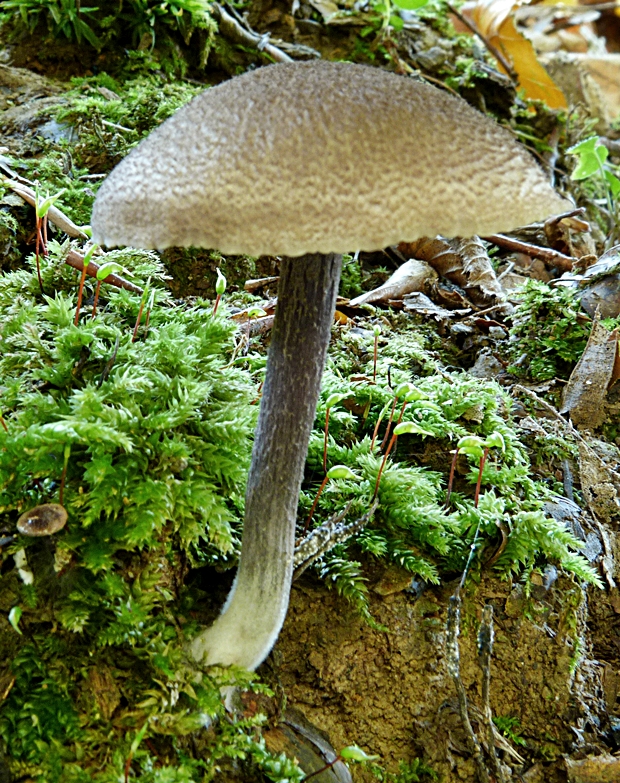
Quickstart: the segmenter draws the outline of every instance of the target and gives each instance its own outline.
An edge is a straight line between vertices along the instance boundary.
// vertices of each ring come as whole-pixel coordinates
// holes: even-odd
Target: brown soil
[[[371,753],[379,753],[390,771],[398,771],[398,761],[421,757],[438,772],[443,783],[477,780],[475,766],[467,747],[453,682],[448,672],[445,649],[447,605],[455,584],[429,589],[417,598],[406,590],[373,599],[370,607],[376,620],[388,628],[387,632],[372,631],[334,592],[308,578],[293,588],[288,619],[271,659],[270,679],[284,690],[289,704],[299,708],[312,723],[327,732],[335,749],[355,742]],[[561,578],[549,592],[526,600],[522,587],[487,577],[464,601],[461,624],[461,675],[468,696],[473,727],[482,740],[483,730],[477,719],[481,705],[481,673],[476,650],[476,635],[483,604],[493,604],[495,636],[491,674],[491,705],[494,716],[517,716],[526,747],[512,746],[527,760],[521,765],[498,750],[515,774],[529,772],[523,781],[553,783],[567,780],[562,755],[594,750],[591,744],[606,715],[600,676],[606,665],[591,659],[585,624],[589,599],[579,586]],[[355,781],[367,781],[371,778],[359,768],[352,770]],[[605,612],[606,603],[598,593],[595,617]],[[592,644],[597,651],[603,642],[596,638]]]

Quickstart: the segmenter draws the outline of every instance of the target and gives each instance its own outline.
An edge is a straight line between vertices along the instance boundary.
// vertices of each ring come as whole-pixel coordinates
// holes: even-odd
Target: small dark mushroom
[[[54,534],[60,530],[65,526],[68,517],[67,512],[62,505],[51,503],[37,506],[23,513],[19,518],[17,524],[17,529],[22,535],[31,536],[46,536]]]

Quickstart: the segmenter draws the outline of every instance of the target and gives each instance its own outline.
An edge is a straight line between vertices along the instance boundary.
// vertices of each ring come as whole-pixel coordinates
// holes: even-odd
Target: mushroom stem
[[[288,606],[293,567],[295,525],[300,488],[330,335],[341,267],[341,255],[310,254],[299,258],[282,260],[276,312],[246,493],[245,518],[239,567],[233,587],[221,614],[212,626],[204,631],[192,642],[191,652],[196,660],[205,664],[238,665],[251,670],[256,668],[269,653],[279,634]]]

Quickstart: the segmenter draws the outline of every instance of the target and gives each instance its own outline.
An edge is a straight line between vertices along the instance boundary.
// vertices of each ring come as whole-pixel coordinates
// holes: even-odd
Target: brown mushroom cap
[[[63,506],[59,504],[42,504],[31,509],[23,513],[19,518],[17,524],[17,529],[22,535],[31,536],[45,536],[54,534],[60,530],[65,526],[68,517],[67,512]]]
[[[97,195],[92,218],[93,235],[98,243],[162,249],[171,245],[216,248],[225,253],[297,255],[379,249],[394,243],[435,235],[458,236],[484,235],[508,230],[566,210],[572,206],[557,195],[529,154],[500,126],[462,101],[439,89],[374,67],[320,61],[267,66],[206,90],[143,141],[108,177]]]

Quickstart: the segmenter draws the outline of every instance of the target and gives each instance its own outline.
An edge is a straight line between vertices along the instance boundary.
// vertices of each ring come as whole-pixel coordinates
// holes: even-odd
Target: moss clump
[[[193,596],[181,583],[188,566],[230,561],[235,554],[256,407],[249,404],[256,393],[246,374],[228,365],[232,327],[225,318],[212,316],[210,304],[198,301],[192,307],[175,304],[160,282],[164,275],[155,255],[135,250],[109,254],[133,269],[138,285],[150,278],[155,296],[148,327],[131,339],[141,297],[106,285],[95,318],[86,306],[74,326],[76,273],[61,262],[66,248],[52,243],[49,261],[43,263],[44,296],[32,271],[22,270],[0,277],[0,408],[7,429],[0,429],[0,526],[11,534],[19,512],[42,502],[61,500],[70,515],[67,527],[50,540],[19,537],[2,552],[2,563],[21,557],[22,579],[15,568],[5,569],[0,581],[2,611],[17,607],[23,611],[2,674],[13,684],[0,712],[0,734],[13,772],[46,783],[82,781],[117,781],[130,768],[146,782],[210,780],[221,757],[249,757],[276,780],[301,774],[293,763],[269,755],[252,728],[261,720],[219,723],[206,734],[204,730],[222,711],[219,686],[243,673],[204,677],[189,669],[183,652],[186,632],[191,632]],[[185,738],[191,732],[203,745],[204,754],[190,754]]]
[[[580,314],[580,303],[571,290],[562,287],[550,288],[547,284],[530,279],[520,293],[520,302],[514,314],[509,346],[510,372],[521,377],[526,376],[538,381],[549,380],[556,377],[567,378],[584,350],[589,332],[588,320]]]
[[[99,52],[133,50],[139,53],[145,50],[151,55],[148,59],[153,67],[161,68],[167,73],[183,74],[187,70],[189,58],[199,65],[204,66],[216,32],[216,24],[211,15],[211,8],[206,0],[171,0],[165,4],[154,0],[130,0],[120,5],[113,0],[100,0],[96,7],[85,7],[75,0],[52,0],[42,3],[37,0],[5,0],[0,18],[0,26],[9,38],[18,39],[26,34],[36,34],[44,40],[71,41]]]
[[[398,462],[393,451],[386,463],[378,489],[379,506],[372,521],[363,532],[324,555],[316,569],[367,616],[368,612],[367,590],[360,558],[365,552],[377,559],[394,562],[422,580],[438,583],[443,575],[462,571],[473,544],[476,548],[479,564],[490,557],[506,537],[494,566],[503,574],[526,574],[549,559],[589,582],[599,583],[598,577],[578,551],[580,545],[563,525],[544,515],[542,504],[551,494],[545,483],[533,480],[529,456],[521,435],[510,418],[511,399],[496,383],[473,378],[465,373],[437,373],[438,361],[428,351],[428,338],[402,323],[400,334],[390,334],[389,347],[378,363],[377,382],[372,384],[372,330],[365,337],[343,330],[326,372],[307,462],[307,479],[302,492],[300,519],[306,519],[323,476],[324,427],[328,397],[340,393],[342,400],[330,408],[327,468],[340,463],[349,467],[358,477],[354,480],[333,480],[326,485],[312,519],[315,526],[350,504],[348,519],[358,518],[370,508],[388,439],[383,438],[391,410],[395,421],[412,422],[420,432],[398,438]],[[456,442],[471,435],[485,439],[493,435],[504,447],[492,449],[482,472],[480,502],[475,505],[474,490],[479,474],[479,457],[464,457],[447,507],[445,488]],[[395,402],[394,388],[414,381],[416,398],[403,405],[404,396]],[[387,382],[387,366],[391,367],[391,387]]]

